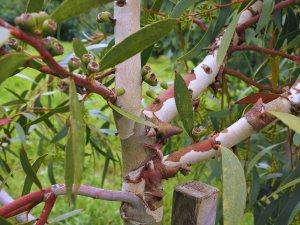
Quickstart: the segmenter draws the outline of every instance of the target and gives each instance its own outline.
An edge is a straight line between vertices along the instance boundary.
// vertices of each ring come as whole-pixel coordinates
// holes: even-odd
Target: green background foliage
[[[61,92],[59,80],[30,69],[24,69],[16,76],[6,79],[0,86],[0,118],[14,117],[15,126],[11,123],[0,126],[0,173],[1,185],[15,198],[30,191],[37,190],[39,182],[45,187],[58,183],[64,183],[65,155],[70,118],[68,93]],[[269,125],[246,141],[235,146],[233,150],[245,170],[247,187],[247,202],[242,224],[247,225],[253,224],[257,225],[272,224],[280,225],[289,224],[299,224],[299,207],[300,185],[294,182],[300,175],[299,155],[295,155],[293,163],[289,158],[290,145],[299,152],[300,136],[281,122],[277,122]],[[116,129],[109,109],[105,100],[92,93],[84,103],[83,119],[85,124],[85,138],[84,169],[81,183],[113,190],[120,190],[122,179],[120,145],[116,136]],[[153,51],[148,62],[160,82],[164,81],[173,82],[175,78],[174,69],[183,74],[191,70],[204,56],[209,43],[223,28],[224,24],[229,24],[231,20],[229,16],[235,6],[201,16],[201,20],[210,27],[206,34],[185,16],[181,17],[181,23],[167,36],[153,45]],[[258,92],[257,88],[250,86],[234,77],[226,76],[221,80],[221,87],[216,94],[210,88],[199,96],[200,106],[194,114],[194,125],[207,127],[207,130],[202,139],[208,136],[215,130],[222,130],[241,117],[250,106],[232,104],[249,94]],[[275,34],[274,48],[286,50],[291,54],[299,54],[299,7],[284,9],[271,16],[266,16],[259,23],[264,29],[247,29],[246,34],[246,44],[268,47],[273,33]],[[228,68],[238,70],[265,85],[276,83],[283,84],[294,80],[300,73],[299,65],[290,61],[281,59],[279,68],[280,74],[279,79],[274,82],[272,58],[260,53],[247,51],[234,53],[228,63]],[[74,209],[84,208],[84,212],[57,224],[121,224],[119,213],[119,203],[78,197],[75,205],[70,206],[67,198],[59,197],[51,215],[51,219]],[[176,178],[168,180],[164,186],[164,224],[170,224],[172,197],[172,191],[177,184],[192,180],[197,180],[218,187],[222,192],[222,166],[220,157],[195,166],[188,177],[179,174]],[[63,40],[70,40],[74,37],[82,38],[82,30],[91,36],[99,31],[110,37],[112,32],[112,27],[108,25],[96,25],[95,21],[96,9],[89,13],[62,23],[59,37]],[[18,0],[6,1],[0,0],[0,17],[14,24],[14,17],[25,11],[25,1]],[[186,133],[181,136],[172,137],[162,151],[167,154],[193,142]],[[162,5],[157,1],[156,10],[168,14],[172,14],[177,1],[163,1]],[[194,1],[187,10],[186,13],[209,9],[212,5],[207,1]],[[160,16],[142,13],[142,26],[162,20]],[[45,2],[45,10],[51,14],[62,0],[49,0]],[[143,98],[145,105],[152,101],[145,94],[146,89],[153,89],[158,93],[162,92],[162,88],[143,85]],[[217,215],[217,224],[223,224],[222,207],[222,195],[220,194]],[[60,60],[73,50],[71,42],[63,42],[66,54],[55,59]],[[95,52],[98,62],[107,52],[107,48]],[[25,111],[27,107],[45,108],[50,110]],[[173,124],[181,127],[185,126],[178,116]],[[153,1],[143,1],[143,7],[151,8]],[[22,150],[21,161],[19,156],[22,143],[26,148],[27,158]],[[29,181],[24,173],[28,176],[33,173],[37,173],[37,178]],[[41,209],[41,205],[31,212],[37,216]],[[36,56],[36,51],[29,47],[26,52]],[[112,5],[108,3],[101,11],[112,9]],[[105,78],[103,83],[112,83],[112,78]],[[281,188],[292,182],[292,186],[286,189]],[[143,46],[138,46],[138,50],[144,50]],[[218,0],[222,4],[229,2]],[[29,169],[28,162],[32,165]],[[230,176],[236,176],[234,172]],[[21,111],[20,115],[14,116]]]

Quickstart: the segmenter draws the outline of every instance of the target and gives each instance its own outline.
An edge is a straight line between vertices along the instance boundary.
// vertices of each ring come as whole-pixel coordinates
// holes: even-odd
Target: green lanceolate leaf
[[[270,57],[269,62],[271,67],[272,75],[272,89],[274,90],[276,89],[278,85],[279,73],[279,60],[275,57]]]
[[[63,129],[56,134],[51,141],[53,143],[55,143],[59,141],[66,136],[67,136],[69,128],[70,127],[66,125]]]
[[[217,63],[219,67],[222,63],[226,55],[232,39],[235,32],[235,28],[237,24],[238,20],[240,16],[240,14],[235,14],[232,20],[228,26],[221,40],[221,42],[218,53],[217,54]]]
[[[23,187],[22,196],[23,196],[29,193],[31,189],[33,183],[32,178],[31,180],[28,176],[28,174],[25,179],[24,185]],[[48,154],[46,154],[42,156],[37,159],[32,165],[32,169],[36,175],[37,172],[44,160],[47,155]]]
[[[19,67],[23,66],[24,65],[26,61],[30,59],[30,58],[31,57],[21,53],[10,53],[10,54],[0,57],[0,83],[4,81],[7,78],[15,74]]]
[[[61,215],[55,218],[50,220],[50,225],[51,223],[55,223],[61,221],[62,221],[77,214],[78,214],[84,210],[82,207],[81,209],[77,209]]]
[[[166,19],[144,27],[140,30],[133,34],[129,36],[109,50],[100,61],[101,70],[104,70],[114,66],[120,63],[133,56],[139,52],[145,49],[154,44],[163,37],[167,35],[175,26],[178,20],[176,19]]]
[[[86,12],[101,5],[106,3],[110,1],[108,0],[66,0],[61,3],[51,15],[51,18],[57,22],[58,23],[59,23],[70,18],[77,16],[82,13]]]
[[[72,42],[75,55],[79,58],[81,59],[83,54],[88,53],[88,52],[83,44],[78,38],[74,38]]]
[[[24,171],[30,180],[36,184],[41,190],[42,188],[42,186],[35,172],[30,164],[29,159],[28,159],[26,151],[22,148],[20,151],[20,158],[21,164],[23,168]]]
[[[72,148],[74,172],[74,177],[75,191],[76,193],[79,187],[83,170],[84,155],[85,141],[84,132],[85,134],[85,125],[83,119],[83,113],[82,106],[78,99],[76,88],[74,81],[70,78],[69,92],[70,112],[70,124],[71,122],[70,130],[71,144]]]
[[[245,205],[246,201],[246,182],[243,169],[238,158],[235,155],[229,148],[221,147],[222,158],[223,190],[223,211],[224,225],[240,225],[242,220]]]
[[[185,11],[188,8],[194,4],[198,1],[200,0],[180,0],[176,5],[173,10],[171,14],[171,17],[174,18],[180,17]]]
[[[270,146],[266,148],[259,146],[257,146],[263,149],[262,151],[261,151],[253,157],[249,164],[247,168],[247,174],[249,174],[253,168],[262,157],[266,154],[272,149],[284,143],[285,142],[280,142],[282,143],[278,143]]]
[[[256,27],[256,32],[258,33],[268,22],[271,17],[270,16],[272,13],[274,7],[275,1],[273,0],[264,0],[263,3],[261,14],[259,18],[259,20]]]
[[[274,192],[267,197],[269,198],[273,196],[275,196],[279,193],[285,190],[286,189],[291,187],[299,183],[300,183],[300,178],[296,178],[298,179],[293,180],[286,184],[280,187]]]
[[[65,175],[65,181],[67,196],[69,200],[71,199],[73,192],[72,194],[72,189],[74,181],[74,169],[73,160],[72,141],[71,133],[70,131],[66,146],[65,153],[65,172],[64,177]]]
[[[38,12],[41,11],[44,3],[44,0],[28,0],[27,3],[26,9],[26,13],[34,12]]]
[[[150,57],[154,47],[154,45],[151,45],[151,46],[142,51],[141,56],[141,65],[144,66],[146,64]],[[158,12],[162,6],[163,0],[156,0],[153,4],[151,8],[152,11]],[[155,18],[155,15],[152,13],[146,13],[145,18],[146,24],[148,24],[149,23],[148,18],[151,18],[151,20]]]
[[[149,121],[144,119],[144,118],[139,117],[129,112],[114,105],[110,102],[108,102],[109,106],[114,110],[125,117],[136,122],[144,125],[149,127],[156,128],[157,126],[153,123]]]
[[[214,28],[215,27],[211,25],[198,43],[189,51],[182,56],[177,59],[178,60],[189,60],[198,57],[201,52],[202,51],[204,47],[208,46],[210,44],[212,35]]]
[[[19,136],[20,141],[21,141],[23,146],[25,147],[26,145],[26,136],[24,131],[22,127],[19,123],[15,123],[15,121],[13,124]]]
[[[0,35],[1,33],[0,38],[0,47],[7,41],[10,35],[10,31],[9,30],[5,28],[0,26]]]
[[[176,106],[180,119],[181,120],[186,131],[190,136],[192,135],[192,131],[194,127],[194,114],[193,110],[192,99],[189,92],[185,82],[183,78],[178,74],[176,73],[175,77],[174,86],[174,94]]]
[[[269,113],[276,117],[280,120],[290,128],[296,132],[296,133],[300,134],[300,128],[299,123],[300,125],[300,118],[288,113],[278,112],[272,111],[268,111],[268,113]]]

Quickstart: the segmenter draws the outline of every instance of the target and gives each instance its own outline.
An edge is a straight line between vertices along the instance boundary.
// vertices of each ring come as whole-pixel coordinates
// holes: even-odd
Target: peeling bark
[[[214,134],[214,135],[206,140],[200,142],[185,148],[183,148],[163,158],[163,165],[170,167],[176,167],[188,164],[194,164],[211,158],[220,154],[220,150],[215,148],[218,144],[228,148],[230,148],[244,140],[276,119],[276,118],[266,113],[269,111],[275,111],[289,113],[293,112],[297,113],[299,112],[300,98],[300,93],[297,91],[300,86],[300,81],[298,80],[294,86],[280,97],[265,104],[261,99],[240,119],[226,129],[219,133]]]
[[[194,99],[207,88],[210,84],[214,82],[219,73],[220,75],[224,67],[227,62],[227,58],[226,56],[222,65],[217,65],[217,59],[218,49],[220,45],[223,34],[222,33],[216,37],[216,38],[209,47],[209,51],[208,54],[199,65],[194,68],[193,73],[189,74],[185,77],[185,80],[189,90],[191,90],[193,94],[193,99]],[[144,113],[147,117],[152,117],[153,113],[161,120],[165,122],[169,122],[177,115],[177,111],[174,96],[174,91],[172,87],[162,93],[162,94],[159,98],[159,103],[154,102],[148,106]],[[262,6],[262,1],[257,1],[242,13],[237,24],[239,26],[245,23],[249,20],[254,16],[261,12]],[[235,33],[232,41],[232,45],[236,45],[240,42],[240,38],[237,33]]]

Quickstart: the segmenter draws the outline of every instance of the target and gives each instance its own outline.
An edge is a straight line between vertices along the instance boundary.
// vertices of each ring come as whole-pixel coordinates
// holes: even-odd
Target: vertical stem
[[[117,104],[120,107],[136,115],[140,116],[142,110],[141,106],[142,94],[141,84],[142,80],[141,75],[141,61],[140,54],[137,54],[124,62],[116,66],[116,71],[115,75],[116,79],[116,88],[125,88],[125,95],[118,97]],[[142,131],[143,127],[134,122],[125,118],[120,115],[115,115],[115,118],[122,146],[124,176],[133,169],[144,159],[143,154],[144,150],[143,146],[138,139],[137,133]],[[120,42],[128,36],[140,29],[140,1],[132,0],[127,0],[124,6],[118,6],[117,2],[115,3],[114,12],[114,18],[116,19],[115,30],[115,40],[116,44]]]

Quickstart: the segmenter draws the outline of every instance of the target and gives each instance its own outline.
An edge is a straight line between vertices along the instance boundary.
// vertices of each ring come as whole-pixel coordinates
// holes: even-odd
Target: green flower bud
[[[151,67],[146,65],[144,67],[143,65],[142,72],[142,76],[144,76],[151,72]]]
[[[61,55],[64,53],[64,48],[59,42],[56,38],[48,36],[48,37],[43,39],[42,41],[44,46],[49,52],[52,56],[56,56]]]
[[[8,41],[8,46],[13,49],[17,51],[21,50],[20,49],[19,45],[19,41],[18,40],[14,38],[10,38]]]
[[[45,20],[49,19],[50,18],[48,14],[44,11],[39,11],[41,12],[37,13],[36,17],[37,19],[37,23],[38,27],[39,27],[41,28]]]
[[[93,57],[95,56],[89,53],[87,53],[82,55],[82,60],[85,65],[86,65],[92,61],[93,61],[95,57]]]
[[[157,84],[157,82],[156,75],[153,73],[149,74],[148,74],[143,77],[143,80],[148,84],[151,86],[156,86]]]
[[[64,54],[64,47],[59,43],[55,43],[53,48],[51,49],[50,54],[53,56],[58,56]]]
[[[121,96],[125,94],[125,89],[123,88],[117,88],[115,91],[115,92],[117,96]]]
[[[160,86],[164,89],[168,89],[168,85],[166,81],[164,81],[160,83]]]
[[[24,13],[17,17],[15,18],[15,22],[20,28],[21,29],[27,32],[32,33],[37,24],[37,17],[36,19],[37,13],[33,13],[27,14],[29,13]]]
[[[154,90],[147,90],[146,93],[147,96],[153,99],[157,99],[158,95]]]
[[[110,12],[101,12],[97,15],[96,20],[99,23],[110,23],[115,24],[115,21],[117,20],[115,20]]]
[[[100,68],[99,64],[98,63],[94,61],[90,61],[87,66],[87,71],[88,69],[89,74],[91,74],[99,72]]]
[[[68,65],[69,69],[71,72],[79,68],[81,64],[81,61],[78,57],[74,56],[75,57],[71,57],[68,62]]]
[[[42,30],[44,34],[52,34],[56,32],[57,28],[57,24],[54,20],[50,19],[46,19],[43,23],[42,26]]]
[[[205,127],[199,126],[201,127],[194,127],[192,131],[192,137],[194,141],[198,142],[202,136],[206,133],[207,129]]]

